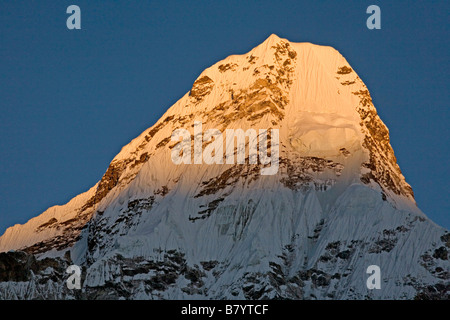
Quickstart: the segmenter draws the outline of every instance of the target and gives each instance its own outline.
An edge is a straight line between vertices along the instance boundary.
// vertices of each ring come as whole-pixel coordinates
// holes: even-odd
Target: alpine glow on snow
[[[389,132],[377,113],[367,87],[342,55],[331,47],[291,42],[273,35],[246,54],[230,56],[203,71],[188,92],[171,107],[155,124],[125,146],[115,157],[98,183],[63,206],[52,207],[23,225],[10,226],[0,239],[0,251],[20,250],[25,252],[1,253],[19,264],[27,261],[34,271],[20,279],[0,279],[0,298],[111,299],[379,299],[446,298],[449,276],[448,251],[450,240],[448,231],[432,222],[416,205],[412,189],[401,172],[389,140]],[[277,154],[276,171],[271,174],[262,174],[262,170],[274,164],[270,161],[251,161],[249,156],[252,139],[244,140],[245,154],[229,147],[208,150],[223,161],[208,162],[173,161],[173,150],[181,140],[171,138],[174,132],[184,132],[194,159],[212,141],[204,135],[193,134],[196,122],[202,122],[202,132],[262,130],[267,133],[267,153]],[[68,265],[82,266],[84,275],[81,292],[68,290],[61,275]],[[381,289],[369,290],[366,284],[366,269],[373,265],[379,266],[381,273]]]

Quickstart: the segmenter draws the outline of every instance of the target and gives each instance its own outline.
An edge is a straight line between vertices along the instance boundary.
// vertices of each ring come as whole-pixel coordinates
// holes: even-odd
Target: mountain
[[[379,117],[366,86],[342,55],[333,48],[305,43],[296,43],[271,35],[267,40],[246,54],[230,56],[203,71],[188,92],[170,108],[157,123],[126,145],[112,161],[100,181],[89,190],[62,206],[55,206],[24,224],[8,228],[0,240],[0,298],[118,299],[448,299],[450,272],[448,258],[450,239],[448,231],[429,220],[416,205],[413,192],[402,174],[389,141],[389,131]],[[82,267],[82,290],[71,290],[66,287],[65,269],[70,263]],[[240,129],[250,137],[240,146],[247,150],[239,160],[239,149],[224,142],[230,131]],[[381,289],[369,290],[366,285],[369,265],[379,265],[381,273]],[[186,140],[184,146],[174,132],[184,132]],[[252,146],[260,147],[255,160],[250,152]]]

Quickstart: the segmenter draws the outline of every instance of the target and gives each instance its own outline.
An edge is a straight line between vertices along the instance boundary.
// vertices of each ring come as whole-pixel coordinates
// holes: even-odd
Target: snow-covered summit
[[[389,142],[389,132],[377,114],[366,86],[342,55],[333,48],[306,43],[294,43],[273,35],[246,54],[230,56],[203,71],[188,92],[167,111],[158,122],[122,148],[96,186],[63,206],[53,207],[25,224],[9,228],[0,239],[0,251],[19,249],[41,256],[62,256],[67,251],[74,262],[87,266],[86,294],[92,294],[109,283],[120,283],[128,288],[128,298],[185,298],[202,297],[225,298],[306,298],[317,297],[340,298],[361,298],[369,294],[376,298],[410,298],[423,291],[426,286],[448,280],[448,261],[442,253],[448,249],[448,233],[430,221],[416,206],[412,190],[403,177]],[[275,129],[279,131],[279,171],[273,176],[260,175],[261,164],[174,164],[170,157],[177,142],[170,139],[175,129],[186,129],[191,133],[193,146],[195,121],[202,123],[202,130],[217,129],[224,133],[228,129]],[[386,290],[368,294],[362,275],[369,264],[377,264],[384,270]],[[171,279],[162,281],[158,272]],[[204,148],[211,141],[203,140],[201,144]]]

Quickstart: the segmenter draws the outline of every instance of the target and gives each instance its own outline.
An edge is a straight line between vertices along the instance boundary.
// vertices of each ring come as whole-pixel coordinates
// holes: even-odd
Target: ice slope
[[[66,204],[61,206],[54,206],[48,209],[37,217],[31,219],[23,225],[17,224],[12,227],[8,228],[0,238],[0,252],[25,248],[37,243],[50,239],[68,236],[72,242],[77,238],[78,232],[90,218],[90,215],[79,215],[81,209],[86,203],[89,198],[95,195],[97,184],[87,191],[75,197]]]
[[[271,35],[267,40],[246,54],[230,56],[202,72],[194,83],[192,89],[171,107],[157,123],[125,146],[112,161],[101,181],[89,191],[55,210],[50,209],[25,225],[11,227],[0,239],[0,251],[24,249],[41,257],[61,256],[69,250],[71,261],[84,266],[86,271],[83,293],[87,298],[216,298],[364,299],[409,299],[419,296],[445,297],[448,290],[449,268],[447,252],[449,243],[447,231],[431,222],[416,206],[412,190],[403,177],[389,142],[389,132],[376,113],[367,88],[342,55],[333,48],[305,43],[296,43]],[[202,121],[202,130],[218,129],[223,133],[228,129],[279,129],[279,168],[277,174],[266,176],[259,174],[263,164],[173,164],[171,154],[177,142],[170,139],[174,130],[184,128],[205,147],[210,142],[194,136],[194,121]],[[383,277],[383,290],[370,291],[365,287],[366,269],[371,264],[380,265]],[[0,283],[0,296],[22,296],[17,283]],[[48,293],[65,298],[60,287]],[[63,222],[73,218],[66,229]]]

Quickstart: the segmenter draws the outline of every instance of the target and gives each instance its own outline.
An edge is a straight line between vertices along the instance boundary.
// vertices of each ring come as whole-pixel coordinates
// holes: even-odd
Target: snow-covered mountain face
[[[65,205],[53,207],[25,224],[9,228],[0,239],[0,251],[19,250],[27,252],[0,253],[0,298],[78,298],[252,299],[269,298],[307,299],[381,299],[448,298],[450,269],[448,261],[449,233],[429,220],[416,206],[412,190],[403,177],[389,142],[389,131],[378,116],[367,88],[342,55],[333,48],[304,43],[293,43],[272,34],[266,41],[246,54],[230,56],[202,72],[189,92],[170,108],[158,122],[124,147],[111,163],[101,180],[87,192],[76,197]],[[268,143],[270,154],[278,150],[276,174],[263,175],[260,171],[269,165],[252,164],[248,156],[252,137],[245,141],[247,152],[244,164],[193,164],[176,164],[171,160],[180,143],[171,136],[176,129],[185,129],[191,133],[192,157],[204,156],[213,140],[195,133],[194,122],[202,122],[202,132],[209,130],[277,130],[278,142],[269,134]],[[79,291],[66,289],[64,269],[69,263],[83,266],[83,288]],[[371,265],[379,265],[381,272],[381,289],[370,290],[366,287],[367,269]],[[196,142],[202,147],[203,155],[195,152]]]

